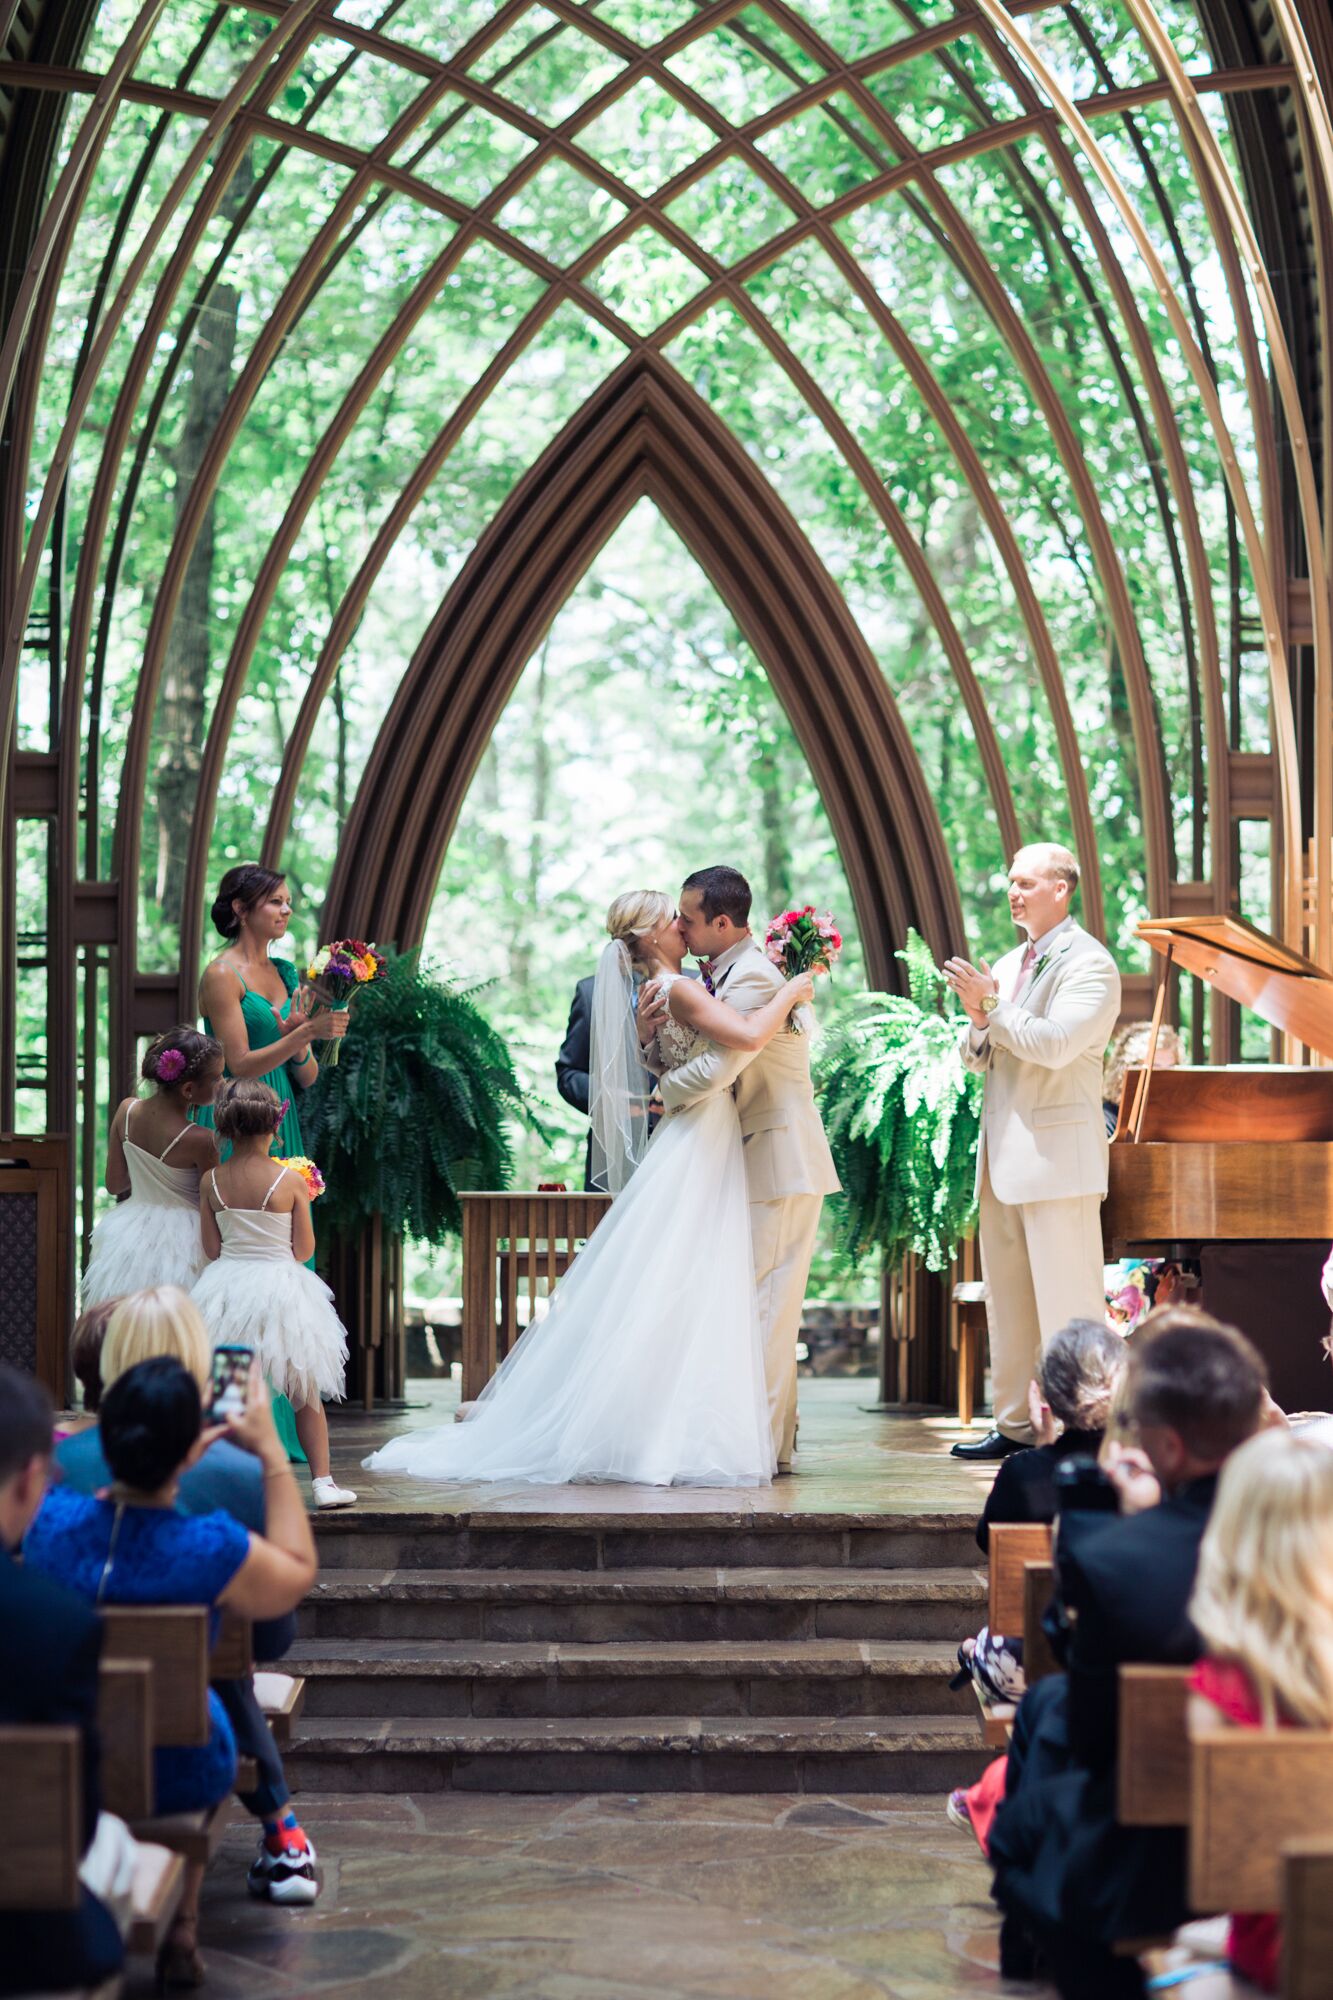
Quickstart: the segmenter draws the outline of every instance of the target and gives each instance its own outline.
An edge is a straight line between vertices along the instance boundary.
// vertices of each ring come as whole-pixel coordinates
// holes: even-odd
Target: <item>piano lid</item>
[[[1240,1003],[1274,1027],[1327,1056],[1333,1056],[1333,976],[1237,915],[1224,914],[1180,919],[1152,919],[1138,925],[1135,932],[1161,955],[1172,949],[1174,963]]]

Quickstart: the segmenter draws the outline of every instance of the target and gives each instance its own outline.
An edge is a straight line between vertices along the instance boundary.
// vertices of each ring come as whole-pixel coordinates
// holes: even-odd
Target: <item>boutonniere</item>
[[[1062,955],[1069,947],[1069,939],[1064,939],[1056,946],[1048,949],[1040,956],[1032,971],[1030,986],[1035,984],[1055,958]]]

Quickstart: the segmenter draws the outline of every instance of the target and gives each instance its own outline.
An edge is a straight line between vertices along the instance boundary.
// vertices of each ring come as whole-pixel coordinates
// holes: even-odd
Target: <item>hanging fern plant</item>
[[[946,1269],[974,1216],[973,1193],[982,1079],[964,1068],[957,1049],[965,1018],[950,997],[925,941],[909,929],[905,949],[895,955],[907,964],[909,995],[869,994],[853,1017],[831,1033],[818,1065],[823,1118],[844,1191],[837,1202],[841,1245],[854,1262],[876,1247],[891,1265],[914,1252],[932,1272]]]
[[[542,1131],[523,1095],[506,1045],[466,994],[454,991],[423,966],[418,952],[389,956],[387,977],[361,990],[338,1066],[325,1068],[301,1109],[304,1137],[328,1184],[317,1211],[321,1226],[346,1239],[354,1238],[377,1213],[387,1230],[438,1247],[461,1230],[460,1192],[473,1189],[504,1189],[513,1171],[506,1121],[512,1116]]]

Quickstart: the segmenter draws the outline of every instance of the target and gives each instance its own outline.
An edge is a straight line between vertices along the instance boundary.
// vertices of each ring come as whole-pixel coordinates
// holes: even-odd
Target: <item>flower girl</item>
[[[218,1137],[232,1146],[230,1158],[203,1177],[199,1208],[204,1250],[211,1261],[192,1292],[214,1345],[237,1343],[253,1349],[272,1384],[286,1393],[294,1407],[297,1431],[310,1464],[316,1506],[350,1505],[357,1495],[336,1485],[331,1476],[327,1425],[321,1397],[342,1398],[347,1350],[347,1334],[334,1309],[331,1291],[305,1263],[315,1248],[309,1189],[302,1175],[270,1156],[270,1146],[288,1108],[261,1079],[237,1078],[224,1083],[218,1093],[215,1114]]]
[[[112,1119],[104,1181],[110,1193],[130,1195],[97,1224],[81,1289],[81,1310],[146,1287],[175,1285],[190,1291],[206,1264],[199,1223],[200,1175],[218,1161],[214,1131],[191,1123],[191,1111],[211,1105],[223,1075],[223,1052],[219,1042],[189,1026],[179,1026],[158,1037],[146,1050],[141,1076],[155,1087],[149,1100],[131,1097],[120,1103]]]

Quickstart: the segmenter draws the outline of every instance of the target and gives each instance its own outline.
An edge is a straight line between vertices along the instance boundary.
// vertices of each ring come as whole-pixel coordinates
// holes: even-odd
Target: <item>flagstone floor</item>
[[[946,1822],[942,1800],[886,1797],[482,1797],[451,1793],[400,1799],[311,1797],[306,1803],[324,1874],[324,1893],[314,1909],[296,1912],[255,1903],[243,1887],[253,1836],[244,1820],[232,1827],[205,1884],[202,1939],[212,2000],[379,1994],[386,2000],[697,2000],[958,2000],[1003,1990],[996,1976],[996,1926],[985,1868],[970,1837]]]
[[[213,2000],[379,1994],[390,2000],[760,2000],[955,2000],[996,1991],[997,1928],[984,1865],[970,1837],[946,1822],[943,1798],[895,1796],[522,1796],[443,1792],[411,1797],[311,1795],[300,1801],[319,1850],[324,1892],[313,1910],[281,1910],[249,1899],[243,1879],[255,1836],[239,1810],[204,1886],[202,1939]],[[802,1382],[802,1447],[795,1476],[756,1493],[621,1488],[445,1487],[364,1472],[359,1461],[388,1434],[450,1419],[457,1392],[450,1384],[412,1383],[410,1410],[390,1417],[341,1410],[331,1424],[335,1473],[359,1491],[366,1516],[508,1511],[533,1516],[680,1514],[975,1515],[991,1475],[948,1458],[958,1428],[944,1419],[867,1413],[872,1380]]]

